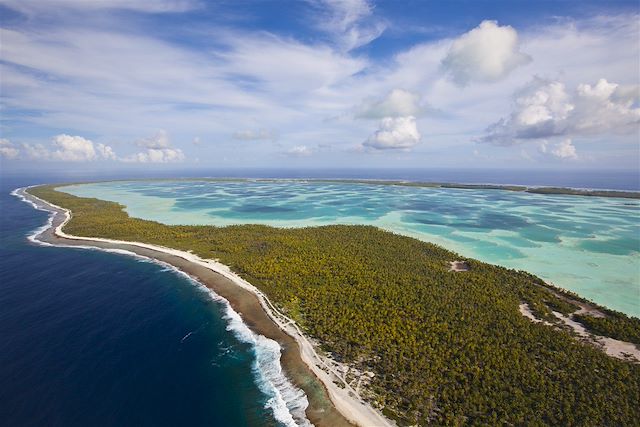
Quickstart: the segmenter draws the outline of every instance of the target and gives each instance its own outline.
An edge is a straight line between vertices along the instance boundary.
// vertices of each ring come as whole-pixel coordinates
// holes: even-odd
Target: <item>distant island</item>
[[[175,226],[129,217],[119,203],[73,196],[55,189],[62,185],[42,185],[18,193],[42,207],[56,213],[50,230],[42,237],[54,243],[91,245],[131,250],[176,265],[226,298],[254,331],[277,340],[283,348],[282,365],[289,376],[309,397],[308,418],[318,426],[399,424],[404,425],[634,425],[640,417],[640,320],[595,304],[522,271],[511,270],[464,257],[436,245],[369,226],[343,225],[283,229],[259,225],[213,226]],[[563,189],[374,181],[352,181],[364,183],[494,189],[535,193],[638,198],[638,193]]]
[[[396,180],[362,179],[340,179],[310,178],[305,179],[297,178],[197,178],[202,181],[227,182],[246,182],[299,181],[323,183],[360,184],[382,185],[412,187],[439,188],[487,190],[498,190],[550,195],[566,195],[636,199],[640,199],[640,191],[589,189],[562,187],[529,186],[494,184],[468,184],[462,183],[428,182]],[[146,179],[142,178],[133,181],[180,181],[191,180],[194,178],[176,178],[166,179],[152,178]],[[105,181],[87,181],[79,183],[67,183],[64,185],[71,185],[103,182]],[[132,181],[131,178],[121,181]]]
[[[348,183],[369,184],[392,185],[416,187],[424,187],[462,189],[475,189],[517,191],[538,194],[549,194],[606,197],[628,198],[633,199],[640,199],[640,192],[634,191],[583,189],[568,188],[566,187],[536,187],[513,185],[487,184],[440,183],[436,182],[425,182],[377,180],[329,180],[320,179],[312,181],[321,182],[333,182]]]

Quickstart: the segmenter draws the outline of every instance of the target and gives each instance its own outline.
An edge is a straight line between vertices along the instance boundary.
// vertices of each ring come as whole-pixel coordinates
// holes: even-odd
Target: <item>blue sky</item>
[[[213,168],[252,167],[432,167],[558,169],[639,169],[640,160],[640,8],[637,1],[405,1],[329,0],[286,1],[122,0],[0,0],[0,83],[1,87],[0,160],[3,170],[81,167],[99,169],[174,167]]]

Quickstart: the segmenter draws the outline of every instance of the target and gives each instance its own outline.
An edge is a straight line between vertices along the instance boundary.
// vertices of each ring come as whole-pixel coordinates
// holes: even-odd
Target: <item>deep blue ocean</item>
[[[640,189],[638,172],[579,173],[463,171],[372,171],[358,170],[294,171],[253,170],[241,171],[159,171],[155,173],[77,173],[70,167],[68,172],[38,176],[28,173],[0,176],[0,426],[279,426],[268,404],[270,398],[261,387],[255,371],[257,350],[230,330],[224,304],[214,300],[188,279],[163,266],[126,256],[92,250],[39,246],[28,241],[27,235],[47,222],[47,215],[9,194],[13,189],[32,184],[100,179],[155,177],[226,176],[300,178],[365,178],[565,186],[588,188]]]
[[[46,222],[48,216],[9,194],[14,188],[41,181],[3,178],[0,194],[0,415],[0,426],[267,426],[277,425],[271,410],[265,407],[268,397],[258,388],[253,370],[255,356],[253,347],[239,340],[227,328],[223,304],[214,301],[188,279],[160,265],[126,256],[91,250],[39,246],[27,241],[26,235]]]

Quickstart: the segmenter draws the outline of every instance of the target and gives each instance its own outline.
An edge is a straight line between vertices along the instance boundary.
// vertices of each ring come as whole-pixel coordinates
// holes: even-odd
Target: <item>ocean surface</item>
[[[281,227],[296,227],[332,224],[368,224],[442,245],[463,255],[511,268],[525,270],[610,308],[640,317],[640,201],[631,199],[532,194],[497,190],[427,188],[347,183],[325,183],[285,180],[273,181],[226,182],[199,180],[168,180],[95,183],[64,187],[63,191],[83,197],[94,197],[123,204],[131,216],[172,224],[201,224],[220,225],[259,223]]]
[[[47,214],[10,195],[12,189],[32,182],[4,179],[0,191],[0,426],[279,426],[292,424],[292,411],[288,411],[283,396],[298,404],[301,397],[282,394],[278,344],[251,333],[224,300],[215,297],[187,277],[168,267],[130,256],[93,250],[44,246],[30,242],[26,237],[47,222]]]

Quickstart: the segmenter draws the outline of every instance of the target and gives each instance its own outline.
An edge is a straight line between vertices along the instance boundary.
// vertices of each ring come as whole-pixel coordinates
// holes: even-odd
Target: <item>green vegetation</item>
[[[634,191],[598,190],[588,190],[558,187],[530,187],[514,185],[486,184],[471,184],[449,183],[427,182],[395,181],[373,180],[325,180],[322,179],[314,181],[321,182],[330,182],[351,183],[364,184],[391,185],[413,187],[422,187],[462,189],[489,190],[497,190],[523,192],[538,194],[546,194],[569,195],[590,196],[624,198],[640,199],[640,192]]]
[[[627,316],[621,313],[610,310],[605,310],[607,317],[596,317],[587,315],[579,314],[574,315],[575,320],[579,321],[593,333],[606,336],[640,345],[640,319]]]
[[[574,195],[585,196],[608,197],[640,199],[640,192],[628,191],[600,190],[587,190],[566,188],[546,187],[542,187],[538,188],[530,188],[525,191],[530,193],[543,194],[557,194]]]
[[[487,184],[464,184],[446,183],[439,186],[443,188],[472,189],[486,189],[495,190],[518,191],[524,191],[528,188],[521,186],[495,185]]]
[[[441,247],[367,226],[332,226],[290,229],[253,225],[221,227],[203,226],[171,226],[129,217],[119,204],[69,195],[55,190],[53,186],[32,187],[28,192],[74,212],[64,231],[76,235],[146,242],[191,251],[204,258],[217,258],[267,294],[271,301],[288,313],[335,358],[376,374],[370,385],[370,401],[402,425],[636,425],[640,417],[640,366],[608,357],[602,351],[574,339],[569,333],[529,321],[519,313],[518,305],[525,301],[539,317],[552,318],[551,309],[569,313],[577,308],[549,291],[537,277],[466,258],[471,271],[459,273],[449,272],[449,261],[465,259]],[[637,322],[621,315],[610,318],[613,331],[621,324],[637,337]]]

